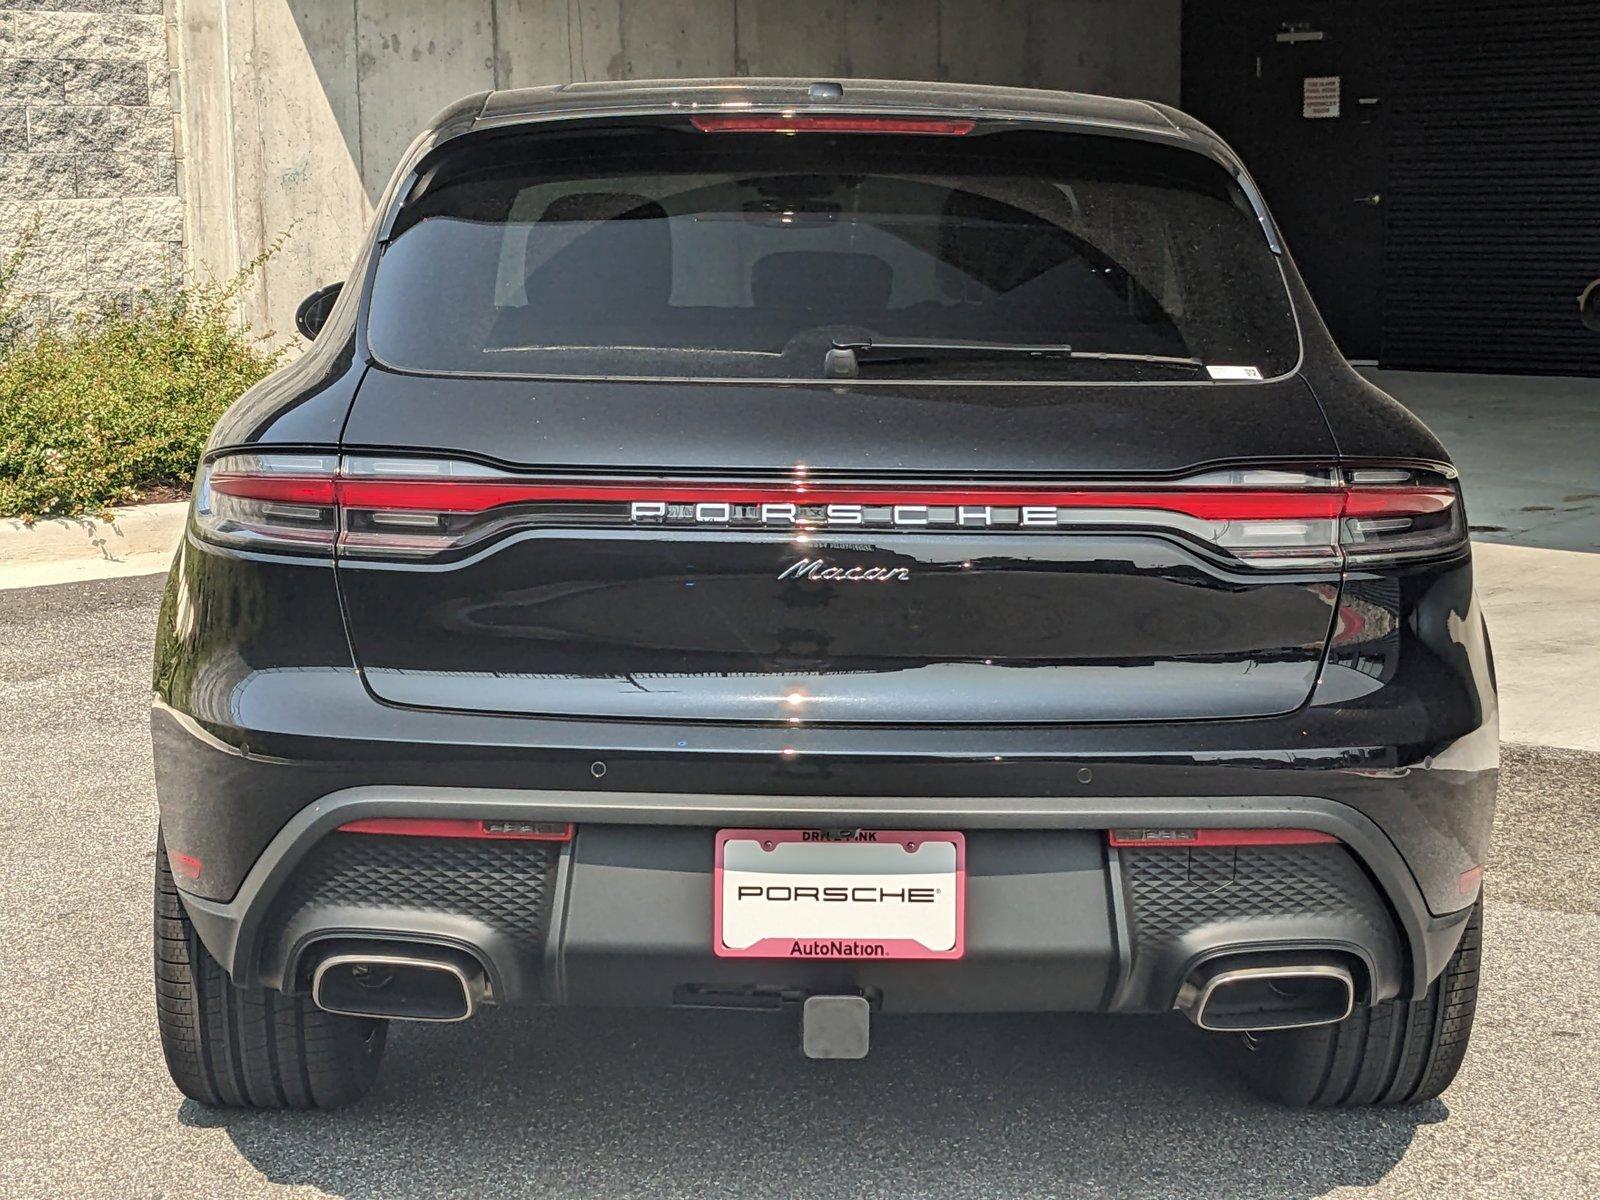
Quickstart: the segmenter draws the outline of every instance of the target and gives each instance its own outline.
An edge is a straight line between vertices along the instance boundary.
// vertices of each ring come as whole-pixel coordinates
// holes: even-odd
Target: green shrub
[[[278,364],[286,350],[244,329],[235,315],[235,300],[242,286],[268,256],[264,255],[226,283],[197,285],[162,293],[145,293],[125,308],[110,308],[66,327],[19,334],[0,346],[0,517],[39,518],[94,513],[166,488],[186,489],[211,427],[229,403]],[[7,310],[6,272],[0,269],[0,314]]]

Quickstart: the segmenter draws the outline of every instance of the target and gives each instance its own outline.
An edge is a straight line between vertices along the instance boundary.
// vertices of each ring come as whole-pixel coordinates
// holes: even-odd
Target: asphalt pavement
[[[210,1112],[185,1101],[166,1078],[153,1025],[150,974],[150,872],[156,820],[145,722],[150,650],[161,578],[150,576],[0,593],[0,1197],[512,1196],[607,1197],[1274,1197],[1597,1197],[1600,1186],[1600,753],[1508,745],[1486,923],[1486,972],[1473,1047],[1462,1075],[1442,1100],[1413,1109],[1308,1114],[1255,1101],[1230,1074],[1229,1044],[1172,1019],[902,1017],[877,1022],[872,1056],[861,1063],[811,1063],[798,1056],[794,1024],[768,1015],[703,1013],[494,1013],[460,1026],[395,1028],[378,1088],[360,1107],[328,1114]]]

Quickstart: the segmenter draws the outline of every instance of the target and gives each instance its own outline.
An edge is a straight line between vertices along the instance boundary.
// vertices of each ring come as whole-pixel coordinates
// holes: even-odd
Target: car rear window
[[[718,134],[655,126],[469,138],[427,168],[397,215],[379,261],[368,314],[369,346],[385,365],[416,372],[604,377],[913,380],[1199,379],[1282,375],[1299,360],[1299,337],[1281,269],[1243,192],[1223,168],[1195,152],[1115,137],[1016,130],[967,136]],[[833,349],[851,348],[844,372]]]

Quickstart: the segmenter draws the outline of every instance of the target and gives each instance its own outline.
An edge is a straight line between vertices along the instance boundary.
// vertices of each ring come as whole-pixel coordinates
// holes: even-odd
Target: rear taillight
[[[1346,469],[1348,496],[1340,526],[1340,542],[1346,558],[1366,562],[1433,555],[1453,550],[1467,543],[1468,531],[1455,479],[1437,471],[1397,467],[1362,467]]]
[[[1020,533],[1044,535],[1112,529],[1146,529],[1181,537],[1254,567],[1284,569],[1334,566],[1342,560],[1371,563],[1449,552],[1465,542],[1466,530],[1455,482],[1443,470],[1369,465],[1348,470],[1251,468],[1214,471],[1165,483],[906,485],[831,483],[801,473],[788,480],[741,483],[535,478],[459,460],[301,454],[227,454],[204,466],[196,489],[195,518],[200,535],[219,544],[293,552],[371,558],[427,558],[460,551],[511,531],[531,528],[678,527],[703,531],[788,532],[802,538],[820,533]]]
[[[193,510],[197,531],[208,540],[228,546],[328,554],[334,549],[338,528],[336,486],[339,458],[331,454],[227,454],[203,465],[197,478]]]

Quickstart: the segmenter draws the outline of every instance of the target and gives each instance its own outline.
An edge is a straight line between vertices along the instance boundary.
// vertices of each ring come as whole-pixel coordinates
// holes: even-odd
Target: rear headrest
[[[893,268],[885,261],[871,254],[815,251],[795,251],[767,254],[754,263],[751,279],[751,298],[757,308],[804,309],[824,319],[844,320],[849,315],[882,312],[887,308],[893,286]]]
[[[664,207],[646,196],[619,192],[588,192],[563,195],[551,201],[537,224],[573,222],[569,243],[550,255],[546,239],[529,238],[526,268],[529,306],[563,311],[574,316],[606,313],[633,319],[654,315],[665,308],[672,289],[672,236]],[[569,236],[567,231],[549,231],[558,236]]]
[[[539,219],[543,222],[580,220],[587,221],[663,218],[667,215],[660,204],[642,195],[617,192],[586,192],[562,195],[551,201]]]

